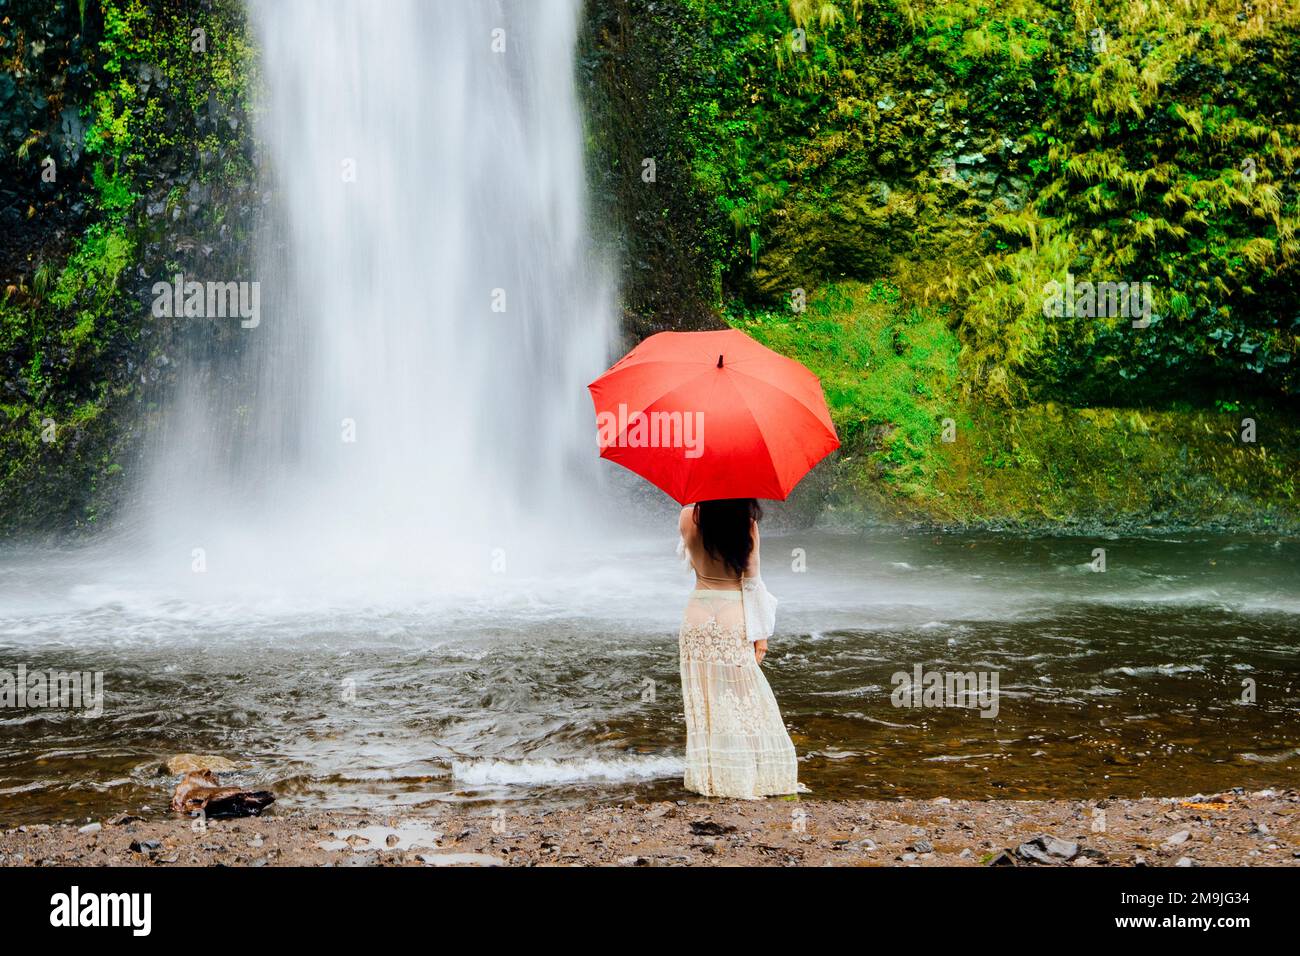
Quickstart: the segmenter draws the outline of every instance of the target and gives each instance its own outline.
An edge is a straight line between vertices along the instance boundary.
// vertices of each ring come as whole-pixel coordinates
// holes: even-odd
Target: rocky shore
[[[201,822],[178,814],[145,819],[127,815],[84,825],[35,825],[6,829],[0,837],[0,866],[419,866],[432,865],[765,866],[1300,866],[1300,791],[1265,791],[1172,798],[1089,801],[822,801],[814,800],[630,802],[530,813],[487,808],[395,815],[274,810],[264,816]]]

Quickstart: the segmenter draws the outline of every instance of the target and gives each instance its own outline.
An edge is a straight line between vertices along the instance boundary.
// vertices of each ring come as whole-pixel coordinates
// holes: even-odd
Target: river
[[[676,671],[676,623],[690,580],[672,555],[672,539],[630,534],[628,540],[494,568],[486,548],[478,582],[391,604],[296,602],[270,589],[213,598],[149,584],[111,553],[9,551],[0,564],[0,671],[59,669],[104,673],[103,715],[33,708],[0,712],[0,823],[69,819],[166,806],[173,780],[157,768],[175,752],[218,753],[242,765],[236,780],[276,791],[279,808],[420,808],[446,801],[509,801],[538,806],[608,799],[679,798],[684,733]],[[801,781],[819,797],[1086,797],[1160,795],[1291,784],[1300,761],[1299,544],[1293,540],[1196,534],[1108,539],[877,532],[770,534],[764,544],[764,576],[782,603],[767,672],[799,752]],[[997,673],[997,708],[896,707],[894,674],[924,671]],[[1106,571],[1093,570],[1098,547],[1106,550]]]

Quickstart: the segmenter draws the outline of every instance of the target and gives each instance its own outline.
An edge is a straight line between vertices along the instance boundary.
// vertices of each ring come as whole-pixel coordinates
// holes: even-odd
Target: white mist
[[[138,506],[137,524],[150,528],[147,549],[165,576],[241,596],[257,591],[385,604],[398,592],[503,583],[512,575],[541,570],[588,524],[577,503],[590,497],[598,468],[591,411],[584,386],[606,366],[615,312],[611,276],[594,257],[588,232],[581,122],[575,87],[573,53],[581,4],[576,0],[384,0],[253,0],[249,11],[261,52],[264,101],[257,125],[276,222],[261,239],[261,323],[243,333],[247,384],[239,388],[197,366],[181,370],[182,385]]]

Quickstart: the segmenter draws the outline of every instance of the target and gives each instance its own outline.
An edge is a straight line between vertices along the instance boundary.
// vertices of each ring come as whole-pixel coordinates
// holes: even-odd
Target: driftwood
[[[221,786],[215,773],[210,770],[201,770],[187,773],[177,786],[171,804],[173,810],[186,813],[204,812],[207,817],[255,816],[276,799],[270,791],[254,791],[232,786]]]

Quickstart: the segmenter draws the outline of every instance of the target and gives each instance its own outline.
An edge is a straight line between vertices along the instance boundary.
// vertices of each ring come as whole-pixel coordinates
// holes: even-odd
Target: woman
[[[794,793],[798,791],[796,755],[771,690],[760,668],[772,629],[775,600],[766,592],[759,575],[759,521],[762,512],[755,498],[704,501],[683,509],[680,517],[681,547],[696,575],[696,589],[689,600],[679,638],[680,665],[687,732],[685,788],[706,796],[757,799],[763,796]]]

